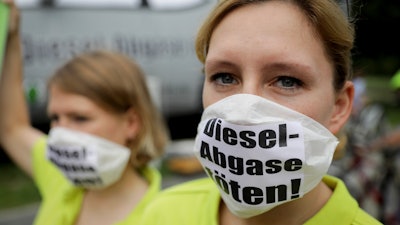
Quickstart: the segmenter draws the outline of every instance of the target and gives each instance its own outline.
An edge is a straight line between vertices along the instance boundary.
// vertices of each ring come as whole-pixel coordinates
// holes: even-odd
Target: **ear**
[[[334,109],[331,120],[330,119],[329,130],[334,134],[338,134],[341,128],[344,126],[348,119],[351,114],[353,103],[354,91],[354,87],[352,82],[351,81],[347,81],[344,86],[343,88],[336,96],[335,104]]]
[[[126,138],[129,142],[130,141],[134,140],[139,132],[141,127],[141,123],[140,118],[136,111],[132,107],[128,109],[125,114],[126,130]]]

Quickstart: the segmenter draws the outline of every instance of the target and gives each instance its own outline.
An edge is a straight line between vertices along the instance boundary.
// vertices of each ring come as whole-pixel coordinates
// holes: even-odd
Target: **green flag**
[[[7,37],[8,27],[9,11],[8,6],[3,3],[0,2],[0,77],[1,75],[2,67],[3,63],[3,59],[5,51],[6,41]]]

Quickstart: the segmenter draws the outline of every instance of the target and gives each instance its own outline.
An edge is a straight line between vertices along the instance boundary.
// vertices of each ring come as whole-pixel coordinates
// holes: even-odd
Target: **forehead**
[[[92,100],[85,96],[66,92],[61,89],[56,85],[51,85],[50,90],[49,96],[48,111],[50,113],[69,113],[73,112],[80,113],[87,113],[95,111],[99,111],[102,109],[92,101]]]
[[[228,14],[215,28],[210,40],[209,50],[206,59],[206,67],[208,62],[221,59],[228,59],[239,60],[250,57],[255,60],[254,63],[264,63],[268,61],[277,61],[286,62],[290,64],[313,68],[324,67],[331,67],[331,62],[329,61],[322,42],[318,36],[316,31],[298,6],[291,3],[280,1],[269,1],[257,4],[250,4],[237,9]]]
[[[242,5],[224,15],[219,23],[217,23],[212,32],[215,33],[216,30],[220,30],[222,26],[228,26],[225,24],[234,23],[238,31],[254,30],[261,32],[274,30],[285,31],[290,35],[294,31],[298,32],[306,28],[313,29],[310,25],[306,16],[303,12],[301,8],[293,3],[285,1],[264,1],[266,2],[249,3],[251,4]],[[215,35],[212,33],[211,37]]]

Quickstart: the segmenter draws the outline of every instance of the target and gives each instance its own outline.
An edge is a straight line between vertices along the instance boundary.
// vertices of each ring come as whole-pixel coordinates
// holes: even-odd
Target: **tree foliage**
[[[385,74],[391,76],[400,68],[400,39],[397,33],[400,27],[400,0],[356,0],[352,2],[352,17],[355,18],[356,40],[353,55],[355,66],[364,68],[369,74]]]

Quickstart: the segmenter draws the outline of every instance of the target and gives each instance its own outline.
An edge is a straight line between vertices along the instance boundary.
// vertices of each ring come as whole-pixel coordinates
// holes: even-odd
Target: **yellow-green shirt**
[[[207,178],[187,182],[164,190],[148,206],[143,217],[143,221],[142,225],[218,225],[218,211],[220,200],[220,195],[218,189],[211,179]],[[335,177],[325,176],[323,180],[333,191],[332,196],[322,209],[317,214],[307,221],[304,225],[381,225],[381,223],[361,209],[355,199],[349,193],[343,182]]]
[[[64,176],[46,157],[46,139],[42,137],[35,145],[33,151],[34,180],[38,188],[42,198],[41,206],[35,219],[34,224],[39,225],[73,225],[79,213],[81,207],[84,194],[84,189],[73,186]],[[156,169],[148,167],[142,171],[143,176],[149,181],[150,186],[146,194],[128,217],[116,224],[117,225],[137,224],[140,220],[145,207],[161,189],[161,175]]]

